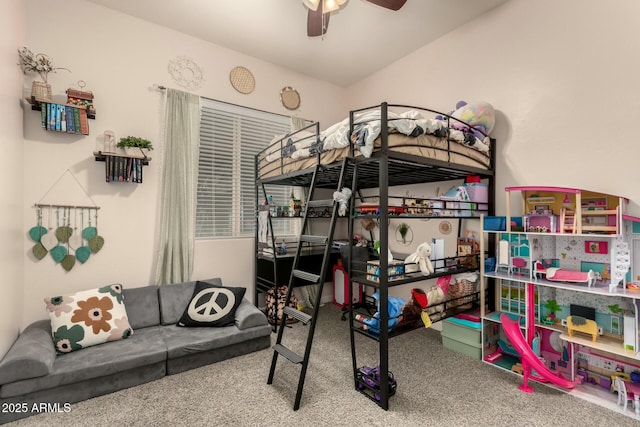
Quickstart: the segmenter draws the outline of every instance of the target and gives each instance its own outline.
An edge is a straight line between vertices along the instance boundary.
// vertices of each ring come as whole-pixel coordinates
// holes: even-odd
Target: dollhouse
[[[504,221],[483,220],[483,234],[496,248],[495,269],[485,269],[490,263],[483,263],[482,284],[490,290],[481,302],[483,323],[483,359],[491,365],[523,375],[521,390],[532,392],[529,381],[542,380],[573,394],[618,411],[614,379],[619,376],[633,388],[631,373],[640,380],[640,292],[636,290],[640,271],[640,263],[634,262],[633,249],[640,249],[640,219],[626,214],[625,210],[628,200],[623,197],[564,187],[506,187],[506,217]],[[512,196],[518,192],[522,199],[522,226],[515,225],[510,210]],[[624,411],[629,416],[640,418],[640,412]]]

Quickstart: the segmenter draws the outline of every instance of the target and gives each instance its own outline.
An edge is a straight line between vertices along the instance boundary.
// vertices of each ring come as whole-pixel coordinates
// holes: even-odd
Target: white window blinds
[[[255,155],[267,146],[274,136],[290,132],[290,118],[288,117],[207,99],[202,99],[201,108],[200,147],[196,218],[196,238],[241,237],[254,237],[256,200],[255,167]],[[282,186],[270,186],[267,191],[278,205],[288,205],[292,187]],[[275,234],[290,234],[290,224],[284,221],[277,221],[273,223],[279,230],[274,230]],[[258,194],[260,200],[264,199],[262,194]]]

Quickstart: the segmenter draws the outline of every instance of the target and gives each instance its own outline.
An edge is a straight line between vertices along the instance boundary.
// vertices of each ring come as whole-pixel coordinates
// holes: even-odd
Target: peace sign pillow
[[[234,324],[235,320],[235,313],[245,294],[246,289],[239,287],[225,287],[205,282],[197,281],[194,290],[193,294],[184,312],[177,325],[185,327],[198,327],[202,326],[215,327],[220,327]]]

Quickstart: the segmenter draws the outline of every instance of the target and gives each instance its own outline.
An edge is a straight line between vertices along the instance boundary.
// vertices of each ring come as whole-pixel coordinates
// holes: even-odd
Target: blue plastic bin
[[[484,230],[493,231],[506,231],[506,216],[486,216],[484,219]]]

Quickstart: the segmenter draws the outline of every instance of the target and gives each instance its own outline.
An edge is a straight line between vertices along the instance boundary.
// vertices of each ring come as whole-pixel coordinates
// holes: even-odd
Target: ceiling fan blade
[[[366,0],[369,2],[374,4],[391,10],[396,11],[403,7],[407,0]]]
[[[323,7],[322,1],[314,12],[312,9],[308,9],[307,26],[307,35],[310,37],[316,37],[324,35],[326,33],[329,23],[330,13],[323,14]]]

